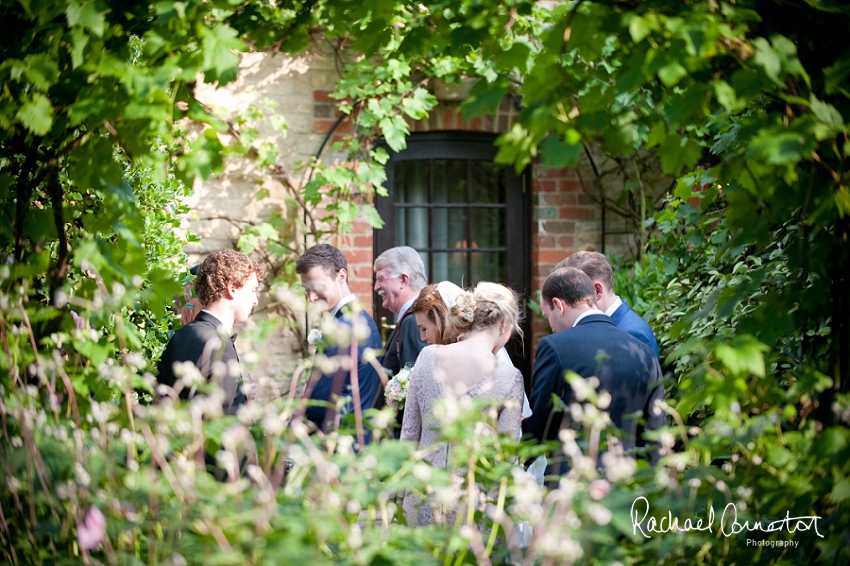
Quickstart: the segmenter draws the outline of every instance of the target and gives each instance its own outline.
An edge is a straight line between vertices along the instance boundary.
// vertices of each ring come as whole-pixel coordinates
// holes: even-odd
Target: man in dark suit
[[[613,286],[613,270],[606,256],[598,252],[579,251],[558,263],[554,268],[571,267],[578,268],[589,276],[594,286],[598,308],[611,318],[615,325],[651,347],[657,358],[659,355],[659,348],[654,333],[646,321],[631,309],[627,302],[623,300],[615,294]]]
[[[648,346],[619,328],[596,307],[594,284],[584,272],[570,267],[555,269],[543,284],[541,308],[554,333],[539,340],[532,380],[531,407],[534,414],[523,422],[523,433],[533,435],[539,442],[557,439],[564,415],[552,403],[552,393],[556,394],[568,407],[573,391],[565,380],[565,372],[572,371],[583,377],[597,376],[600,390],[606,390],[612,397],[607,410],[614,425],[623,432],[623,448],[629,449],[641,444],[638,434],[638,422],[631,416],[636,413],[642,415],[646,430],[656,430],[665,423],[661,409],[654,407],[655,401],[663,399],[664,391],[660,383],[661,372],[658,360]]]
[[[195,388],[179,379],[185,374],[180,362],[191,362],[206,380],[216,382],[224,391],[224,408],[226,413],[231,414],[247,399],[241,389],[242,374],[234,342],[236,335],[231,336],[232,325],[246,322],[257,303],[257,291],[263,276],[257,263],[236,250],[224,250],[211,253],[198,268],[195,283],[195,292],[200,302],[204,307],[190,323],[179,330],[171,337],[158,363],[159,383],[178,388],[182,398],[191,398]]]
[[[362,411],[373,407],[381,389],[381,381],[376,370],[365,356],[367,348],[373,350],[376,357],[381,348],[380,334],[372,317],[361,308],[348,284],[347,261],[343,253],[332,245],[320,244],[309,249],[296,261],[296,271],[301,277],[301,281],[310,302],[321,302],[329,316],[338,324],[322,324],[329,335],[321,337],[326,346],[322,352],[331,362],[339,364],[335,372],[319,376],[308,385],[307,396],[313,400],[330,402],[330,406],[312,406],[307,409],[306,416],[320,430],[329,430],[337,422],[336,399],[343,396],[352,398],[342,409],[343,415],[354,412],[353,403],[357,403]],[[352,362],[348,357],[352,340],[357,338],[356,380],[360,387],[354,387],[351,369]]]
[[[409,310],[421,290],[428,284],[423,261],[416,250],[406,245],[387,249],[374,261],[375,281],[374,290],[381,296],[383,306],[396,314],[396,327],[389,336],[385,345],[382,366],[395,375],[408,363],[415,363],[420,351],[428,344],[423,340],[415,318]]]

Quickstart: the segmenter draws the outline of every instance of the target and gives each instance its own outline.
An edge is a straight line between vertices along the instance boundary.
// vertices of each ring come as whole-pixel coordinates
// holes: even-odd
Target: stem
[[[507,484],[507,477],[503,477],[500,482],[500,486],[497,501],[497,508],[496,512],[497,516],[504,512],[504,507],[506,498]],[[491,553],[497,537],[498,527],[499,527],[498,523],[494,523],[494,527],[491,531],[485,551],[485,556],[489,557]]]

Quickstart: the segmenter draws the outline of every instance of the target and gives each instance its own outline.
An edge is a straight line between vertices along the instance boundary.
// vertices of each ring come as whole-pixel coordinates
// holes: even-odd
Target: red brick
[[[551,248],[555,247],[556,241],[555,236],[551,235],[541,234],[537,234],[534,239],[533,246],[538,249],[547,248]]]
[[[371,280],[349,279],[349,285],[353,293],[359,296],[366,296],[370,297],[369,302],[371,304],[372,284]]]
[[[461,130],[467,131],[471,129],[468,122],[458,110],[455,114],[456,129]]]
[[[369,235],[356,235],[354,238],[353,247],[362,248],[367,248],[371,249],[373,246],[373,237],[370,233]]]
[[[543,171],[542,177],[550,179],[559,179],[563,178],[567,176],[567,169],[562,167],[545,167]]]
[[[536,192],[554,192],[556,189],[556,185],[555,181],[549,180],[544,180],[539,178],[534,183]]]
[[[597,204],[595,200],[588,195],[582,192],[583,193],[576,194],[577,200],[576,204],[581,205],[590,206],[594,206]]]
[[[563,220],[551,220],[542,222],[542,227],[544,232],[550,234],[556,234],[573,233],[575,229],[574,222]]]
[[[595,218],[595,210],[590,207],[567,207],[560,209],[559,216],[560,219],[582,220],[591,220]]]
[[[541,263],[557,264],[559,262],[564,259],[564,255],[562,251],[555,249],[548,249],[546,250],[539,250],[537,254],[537,261]]]
[[[358,219],[353,222],[350,233],[357,235],[371,235],[373,230],[370,224],[364,220]]]
[[[582,192],[582,185],[580,181],[573,179],[563,179],[559,181],[559,190],[562,192]]]
[[[451,130],[455,129],[454,113],[446,109],[442,109],[442,125],[444,130]]]
[[[572,193],[555,193],[544,195],[544,200],[546,204],[556,206],[573,206],[577,204],[577,195]]]
[[[483,117],[483,127],[484,131],[491,132],[495,131],[495,118],[490,114],[488,114]]]
[[[482,131],[482,121],[480,117],[476,117],[471,120],[469,124],[469,128],[474,131]]]
[[[352,277],[358,280],[362,280],[371,282],[373,270],[371,265],[362,265],[352,266],[350,265],[349,273],[350,277]]]
[[[568,255],[574,252],[575,240],[574,236],[570,235],[562,235],[558,237],[558,247]]]
[[[373,260],[372,256],[373,254],[372,249],[367,249],[359,248],[357,249],[352,249],[346,250],[346,256],[350,264],[362,264],[366,265],[371,264]]]
[[[313,90],[313,98],[314,102],[319,103],[329,103],[336,104],[340,101],[335,100],[329,96],[333,91],[327,90]]]

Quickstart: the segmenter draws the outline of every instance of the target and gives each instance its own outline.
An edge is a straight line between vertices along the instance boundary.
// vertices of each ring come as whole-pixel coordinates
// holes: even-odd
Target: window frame
[[[413,133],[408,137],[406,149],[401,152],[393,152],[382,142],[378,142],[390,155],[386,165],[388,197],[375,196],[374,204],[385,224],[383,228],[374,231],[373,245],[374,258],[395,245],[395,208],[421,207],[426,208],[437,207],[446,208],[446,204],[422,203],[395,203],[395,164],[408,161],[457,160],[493,162],[498,151],[494,144],[497,134],[475,132],[442,131]],[[505,283],[520,295],[524,314],[522,326],[525,337],[521,344],[517,337],[507,345],[512,358],[529,384],[531,371],[530,348],[531,328],[527,301],[531,294],[531,250],[530,246],[531,218],[530,177],[528,169],[518,175],[510,165],[503,169],[505,188],[505,249],[504,265],[506,277]],[[380,298],[376,293],[372,295],[376,322],[383,317],[392,324],[393,314],[382,307]],[[469,209],[470,202],[466,201],[456,206]],[[429,214],[429,246],[431,242],[431,218]],[[430,265],[425,265],[428,277],[432,277]],[[434,247],[425,251],[441,251]],[[472,229],[471,225],[467,227],[468,234]],[[432,194],[429,186],[429,200]],[[467,262],[471,256],[467,253]]]

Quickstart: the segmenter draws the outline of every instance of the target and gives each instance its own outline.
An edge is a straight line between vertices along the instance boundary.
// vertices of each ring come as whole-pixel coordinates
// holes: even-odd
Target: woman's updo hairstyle
[[[522,336],[522,331],[519,325],[520,321],[520,314],[518,298],[514,291],[503,285],[490,282],[480,282],[474,290],[461,293],[457,298],[455,303],[450,312],[450,324],[459,332],[458,340],[462,340],[469,332],[488,328],[500,324],[503,320],[507,322],[510,330]]]

